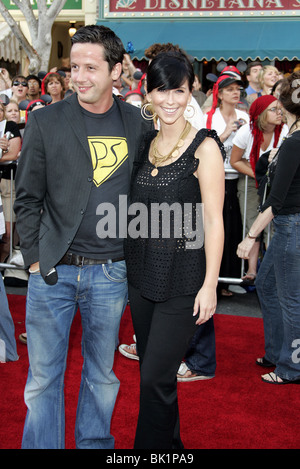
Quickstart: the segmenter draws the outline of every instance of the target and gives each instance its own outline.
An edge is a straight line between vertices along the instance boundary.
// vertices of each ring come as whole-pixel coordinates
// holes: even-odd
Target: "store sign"
[[[75,10],[82,9],[82,0],[67,0],[62,10],[77,9]],[[1,0],[5,7],[9,10],[17,10],[19,9],[15,4],[13,0]],[[37,9],[37,4],[38,0],[30,0],[30,3],[33,9]],[[46,0],[46,5],[50,7],[53,1],[53,0]]]
[[[289,16],[300,16],[300,0],[112,0],[108,1],[104,0],[104,18],[130,18],[134,17],[149,18],[164,18],[168,17],[179,18],[198,18],[204,16],[225,16],[236,17],[245,16],[249,17],[266,16],[278,17]]]

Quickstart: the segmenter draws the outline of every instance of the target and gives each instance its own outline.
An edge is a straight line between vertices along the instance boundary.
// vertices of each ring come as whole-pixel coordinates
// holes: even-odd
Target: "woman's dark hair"
[[[122,63],[123,57],[125,53],[125,50],[122,42],[119,38],[111,29],[101,25],[90,25],[79,28],[71,39],[72,45],[79,43],[90,43],[102,45],[104,49],[105,59],[109,65],[110,72],[117,63]]]
[[[165,90],[176,89],[182,86],[183,82],[188,81],[189,90],[192,91],[194,79],[194,71],[191,63],[185,53],[180,51],[171,51],[169,52],[160,52],[151,62],[147,71],[147,91],[150,92],[155,89]]]
[[[300,71],[294,72],[290,75],[282,80],[280,91],[279,100],[284,108],[290,113],[294,115],[299,119],[300,117]]]
[[[283,80],[284,79],[281,79],[277,81],[273,86],[271,90],[271,93],[269,94],[274,95],[274,93],[275,93],[278,86],[281,85],[281,84]]]

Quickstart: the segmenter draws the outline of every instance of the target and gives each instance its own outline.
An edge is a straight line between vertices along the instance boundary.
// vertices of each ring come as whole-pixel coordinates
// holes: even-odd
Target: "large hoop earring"
[[[193,118],[195,114],[195,109],[193,105],[189,104],[188,104],[186,108],[184,113],[186,118],[189,119]]]
[[[150,107],[151,107],[151,103],[146,103],[142,106],[141,110],[141,114],[144,119],[148,121],[151,121],[155,119],[157,115],[156,113],[150,112],[152,111],[152,107],[149,113],[149,109],[147,112],[147,108]]]

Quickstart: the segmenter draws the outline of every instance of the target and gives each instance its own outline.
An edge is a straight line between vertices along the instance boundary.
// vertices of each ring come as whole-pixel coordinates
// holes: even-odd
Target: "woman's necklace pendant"
[[[155,168],[151,171],[151,176],[153,177],[157,176],[158,172],[158,170],[159,169]]]

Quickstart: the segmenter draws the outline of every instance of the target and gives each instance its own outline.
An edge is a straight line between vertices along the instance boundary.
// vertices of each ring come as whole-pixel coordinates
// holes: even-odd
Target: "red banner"
[[[105,1],[106,6],[105,16],[109,16],[119,14],[126,14],[126,17],[137,14],[144,16],[157,16],[157,14],[170,16],[172,14],[182,16],[189,16],[192,14],[198,15],[199,13],[212,11],[217,12],[223,11],[232,12],[247,12],[248,15],[251,12],[263,12],[271,14],[278,12],[282,13],[289,12],[289,14],[298,15],[300,11],[300,0],[110,0],[109,2]]]

